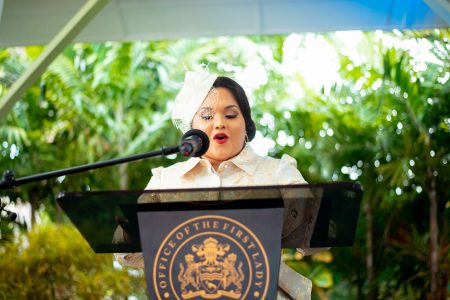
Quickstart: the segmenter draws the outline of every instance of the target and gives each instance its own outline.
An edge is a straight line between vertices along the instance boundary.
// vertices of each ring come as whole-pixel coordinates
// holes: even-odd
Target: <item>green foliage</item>
[[[449,256],[449,196],[450,84],[449,75],[450,63],[449,30],[386,33],[378,32],[360,33],[360,41],[351,55],[338,34],[314,35],[333,47],[339,63],[337,80],[319,90],[310,87],[301,66],[296,69],[287,65],[286,49],[289,37],[279,36],[232,37],[172,41],[92,44],[77,44],[66,49],[0,124],[0,166],[14,170],[16,177],[153,150],[162,146],[176,144],[180,135],[170,124],[168,111],[183,78],[184,71],[204,62],[212,70],[227,76],[239,75],[245,81],[258,131],[272,146],[268,154],[275,156],[287,153],[297,158],[299,169],[308,181],[354,181],[362,184],[364,195],[354,247],[331,250],[332,262],[307,258],[301,260],[291,257],[289,264],[314,282],[314,298],[329,299],[362,298],[370,294],[380,299],[426,298],[430,289],[430,205],[432,196],[436,195],[439,236],[439,287],[445,294]],[[7,194],[11,201],[30,201],[35,212],[41,205],[53,221],[58,216],[52,200],[62,190],[141,189],[147,184],[152,167],[172,164],[181,158],[164,158],[132,163],[127,166],[113,167],[22,186]],[[0,50],[0,97],[43,49],[37,47]],[[299,52],[307,46],[307,35],[302,35],[293,51]],[[369,271],[365,263],[370,253],[373,258],[373,269]],[[1,223],[2,240],[12,228]],[[368,246],[368,236],[374,243]]]
[[[450,49],[443,36],[432,32],[424,32],[409,39],[409,43],[426,44],[435,56],[432,62],[422,63],[410,55],[408,50],[385,46],[375,32],[364,34],[358,54],[362,63],[357,64],[346,53],[339,53],[340,65],[340,80],[333,85],[329,91],[322,90],[320,94],[309,90],[306,97],[291,100],[295,96],[283,91],[277,91],[277,102],[266,102],[273,90],[271,86],[259,88],[258,107],[260,120],[269,112],[275,122],[263,122],[261,131],[277,142],[273,154],[285,152],[295,156],[300,163],[299,167],[309,181],[351,180],[361,183],[364,190],[364,198],[355,245],[352,249],[332,249],[338,258],[333,262],[334,288],[326,297],[319,288],[320,284],[315,282],[316,296],[323,298],[332,297],[357,298],[374,290],[380,299],[394,298],[403,295],[414,295],[419,298],[429,294],[431,277],[429,269],[430,246],[429,229],[429,197],[432,190],[437,194],[439,212],[437,219],[441,231],[439,243],[440,270],[448,270],[448,228],[445,220],[448,216],[448,189],[449,159],[448,142],[450,135],[449,117],[450,113],[448,66],[450,59]],[[364,256],[367,252],[368,207],[371,211],[374,261],[374,280],[368,283]],[[303,274],[311,277],[310,263],[294,261],[290,264]],[[300,73],[292,78],[285,78],[276,82],[282,87],[293,80],[304,89],[304,80]],[[348,289],[343,293],[339,288],[349,282],[358,288]],[[440,273],[441,283],[439,289],[445,294],[445,275]],[[340,43],[331,34],[327,40],[336,47]],[[290,145],[280,139],[280,134],[295,141]]]
[[[117,299],[145,290],[145,285],[142,273],[138,276],[130,276],[126,269],[118,269],[113,267],[113,257],[109,254],[95,254],[83,238],[71,225],[49,225],[37,226],[31,231],[23,235],[14,243],[10,243],[0,250],[0,298],[5,299],[98,299],[106,297]]]
[[[330,268],[334,259],[332,253],[328,251],[321,252],[310,257],[304,257],[294,249],[283,249],[283,258],[290,267],[299,273],[311,280],[313,284],[313,296],[321,298],[326,297],[326,291],[334,286],[334,281],[333,274]]]

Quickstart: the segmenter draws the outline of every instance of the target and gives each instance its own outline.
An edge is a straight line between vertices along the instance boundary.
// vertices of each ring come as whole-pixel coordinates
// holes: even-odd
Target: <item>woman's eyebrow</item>
[[[201,111],[214,111],[214,108],[212,107],[202,107],[198,110]],[[224,108],[225,110],[232,109],[238,109],[240,108],[236,105],[229,105]]]
[[[201,107],[200,110],[206,110],[211,111],[214,109],[211,107]]]

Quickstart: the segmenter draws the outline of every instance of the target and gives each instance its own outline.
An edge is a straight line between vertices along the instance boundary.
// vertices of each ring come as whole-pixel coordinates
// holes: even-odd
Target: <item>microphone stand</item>
[[[11,189],[23,184],[29,183],[62,176],[81,172],[90,170],[114,165],[152,157],[161,156],[165,156],[173,154],[180,152],[180,146],[174,146],[167,148],[163,147],[159,150],[154,151],[136,155],[115,159],[89,164],[81,165],[69,168],[61,169],[20,178],[16,179],[14,177],[14,173],[10,170],[6,170],[3,174],[3,178],[0,182],[0,190]]]

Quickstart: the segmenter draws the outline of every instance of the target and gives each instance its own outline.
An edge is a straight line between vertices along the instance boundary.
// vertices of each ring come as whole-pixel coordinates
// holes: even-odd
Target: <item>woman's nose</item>
[[[216,115],[214,119],[214,127],[217,129],[225,128],[226,126],[226,122],[224,117],[219,115]]]

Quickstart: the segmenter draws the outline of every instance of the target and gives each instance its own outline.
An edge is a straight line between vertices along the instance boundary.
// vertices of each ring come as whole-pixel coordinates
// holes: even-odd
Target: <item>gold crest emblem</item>
[[[210,237],[204,240],[202,244],[192,246],[192,250],[199,259],[196,263],[194,259],[194,255],[190,254],[185,255],[185,265],[180,262],[180,271],[178,276],[178,280],[181,284],[182,295],[184,299],[189,299],[200,296],[210,299],[218,298],[225,296],[234,299],[240,299],[242,295],[242,282],[245,276],[242,270],[242,261],[236,266],[238,256],[234,253],[228,253],[230,249],[230,245],[226,244],[221,244],[215,239]]]
[[[168,235],[160,246],[153,265],[153,279],[155,291],[158,299],[231,299],[264,299],[267,292],[270,276],[268,260],[264,248],[256,236],[246,227],[237,221],[227,217],[217,215],[196,217],[184,222],[178,226]]]

